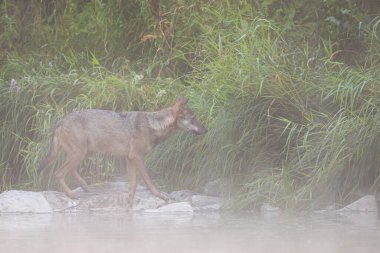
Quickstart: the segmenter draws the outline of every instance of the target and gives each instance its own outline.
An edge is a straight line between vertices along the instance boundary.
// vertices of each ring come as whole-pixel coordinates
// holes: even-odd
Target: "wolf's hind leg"
[[[89,191],[88,186],[88,185],[85,180],[81,177],[77,170],[77,168],[76,168],[72,170],[72,173],[76,179],[77,180],[84,191]]]

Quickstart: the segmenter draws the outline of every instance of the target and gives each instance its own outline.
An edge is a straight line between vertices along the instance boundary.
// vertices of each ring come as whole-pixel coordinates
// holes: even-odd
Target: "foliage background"
[[[53,179],[54,168],[47,169],[41,178],[34,172],[40,160],[47,153],[53,124],[69,112],[85,108],[101,108],[115,110],[155,110],[171,105],[179,94],[185,94],[189,98],[191,106],[208,126],[210,132],[201,138],[181,133],[161,145],[149,155],[147,163],[160,186],[168,191],[185,188],[199,190],[210,180],[221,178],[233,186],[224,191],[228,207],[249,208],[268,202],[282,207],[308,209],[335,203],[345,203],[362,194],[379,192],[379,137],[380,119],[378,113],[380,98],[379,74],[380,34],[380,5],[375,1],[326,0],[322,1],[246,0],[194,1],[172,0],[127,1],[119,0],[2,0],[0,4],[0,158],[0,191],[14,188],[31,189],[59,189]],[[125,164],[118,159],[94,157],[81,164],[81,172],[90,183],[125,178]]]

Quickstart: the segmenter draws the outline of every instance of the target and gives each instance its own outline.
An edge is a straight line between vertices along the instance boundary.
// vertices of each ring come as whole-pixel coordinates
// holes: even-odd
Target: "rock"
[[[217,197],[208,196],[202,195],[193,195],[191,198],[191,204],[196,207],[205,207],[205,206],[217,204],[220,205],[220,199]]]
[[[214,196],[218,197],[222,196],[231,191],[232,186],[226,180],[222,179],[217,179],[212,181],[211,181],[206,184],[203,189],[203,194],[210,196]]]
[[[312,211],[315,213],[324,214],[334,212],[340,207],[341,207],[341,206],[335,203],[332,204],[327,206],[321,209],[316,210]]]
[[[268,203],[263,203],[260,208],[261,215],[262,214],[269,213],[277,213],[281,211],[282,210],[278,207],[273,206]]]
[[[44,194],[40,192],[22,191],[14,190],[4,192],[0,194],[0,212],[13,213],[17,212],[18,213],[52,213],[53,210],[49,203],[44,196]]]
[[[135,199],[135,201],[133,207],[133,211],[141,211],[151,209],[156,209],[165,204],[165,201],[159,198],[153,196],[148,198],[143,198]]]
[[[221,204],[217,203],[213,204],[211,204],[199,207],[194,207],[194,211],[203,212],[216,212],[220,210],[221,206]]]
[[[174,203],[166,205],[163,206],[156,209],[149,209],[145,210],[145,212],[152,213],[185,213],[192,214],[194,211],[193,207],[187,202],[177,202],[179,203]]]
[[[124,192],[103,192],[105,193],[80,198],[80,206],[82,207],[86,207],[88,210],[93,211],[109,211],[122,210],[126,210],[130,209],[130,207],[128,201],[128,197],[129,197],[128,193]]]
[[[220,209],[220,198],[200,195],[194,195],[194,192],[187,190],[178,191],[170,193],[171,202],[176,202],[169,204],[163,200],[153,195],[146,187],[138,186],[135,196],[132,209],[128,200],[129,200],[128,183],[122,182],[116,182],[114,183],[105,183],[89,185],[88,191],[84,191],[81,187],[74,190],[78,197],[77,199],[68,198],[64,193],[53,191],[36,192],[22,191],[11,191],[0,194],[0,212],[30,212],[34,213],[69,212],[110,211],[140,211],[149,210],[146,212],[173,212],[192,213],[195,211],[215,211]]]
[[[64,193],[53,191],[46,191],[42,192],[45,198],[54,212],[62,212],[71,209],[75,209],[77,210],[80,203],[81,202],[77,199],[72,199],[67,197]]]
[[[190,201],[192,196],[196,193],[190,190],[181,190],[179,191],[174,191],[168,195],[173,200],[179,202]]]
[[[378,211],[376,198],[375,197],[374,195],[366,195],[358,200],[336,211],[341,213],[346,212],[376,212]]]

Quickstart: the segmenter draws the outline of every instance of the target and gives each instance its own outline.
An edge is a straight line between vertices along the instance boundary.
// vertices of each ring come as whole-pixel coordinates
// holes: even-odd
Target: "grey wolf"
[[[158,144],[162,142],[179,130],[190,132],[197,134],[205,134],[207,129],[197,118],[193,111],[187,105],[187,101],[184,97],[180,97],[173,106],[158,111],[152,112],[132,111],[134,112],[118,112],[103,110],[89,109],[70,113],[62,120],[57,123],[54,127],[50,150],[45,158],[41,162],[37,171],[39,172],[57,160],[61,149],[65,152],[66,156],[65,160],[59,169],[56,170],[55,175],[65,194],[72,198],[77,198],[75,192],[71,190],[65,182],[65,177],[69,172],[74,176],[84,190],[88,189],[87,183],[79,174],[77,170],[80,163],[89,155],[95,153],[126,157],[129,185],[129,204],[133,203],[137,185],[137,172],[140,174],[148,188],[154,195],[165,200],[169,199],[167,194],[158,190],[147,173],[144,163],[144,158],[147,153]]]

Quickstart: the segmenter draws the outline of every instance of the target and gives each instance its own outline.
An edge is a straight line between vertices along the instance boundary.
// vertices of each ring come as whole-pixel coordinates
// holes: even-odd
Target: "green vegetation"
[[[229,205],[235,208],[248,208],[258,206],[264,201],[288,208],[309,208],[327,205],[333,202],[344,203],[359,193],[380,191],[380,119],[378,112],[380,101],[380,6],[363,1],[333,0],[308,2],[271,0],[251,1],[186,1],[178,0],[122,1],[118,0],[16,1],[3,0],[0,5],[0,113],[0,190],[16,188],[41,190],[58,188],[53,177],[53,168],[45,170],[44,178],[37,177],[35,170],[40,160],[47,153],[53,124],[69,112],[85,108],[100,108],[116,110],[155,110],[172,104],[179,94],[185,94],[191,106],[210,130],[207,135],[196,137],[189,134],[179,134],[158,147],[149,155],[147,163],[155,177],[168,191],[182,189],[199,189],[211,180],[222,178],[232,184]],[[116,159],[95,157],[83,162],[81,172],[88,182],[111,180],[125,175],[124,163]]]

